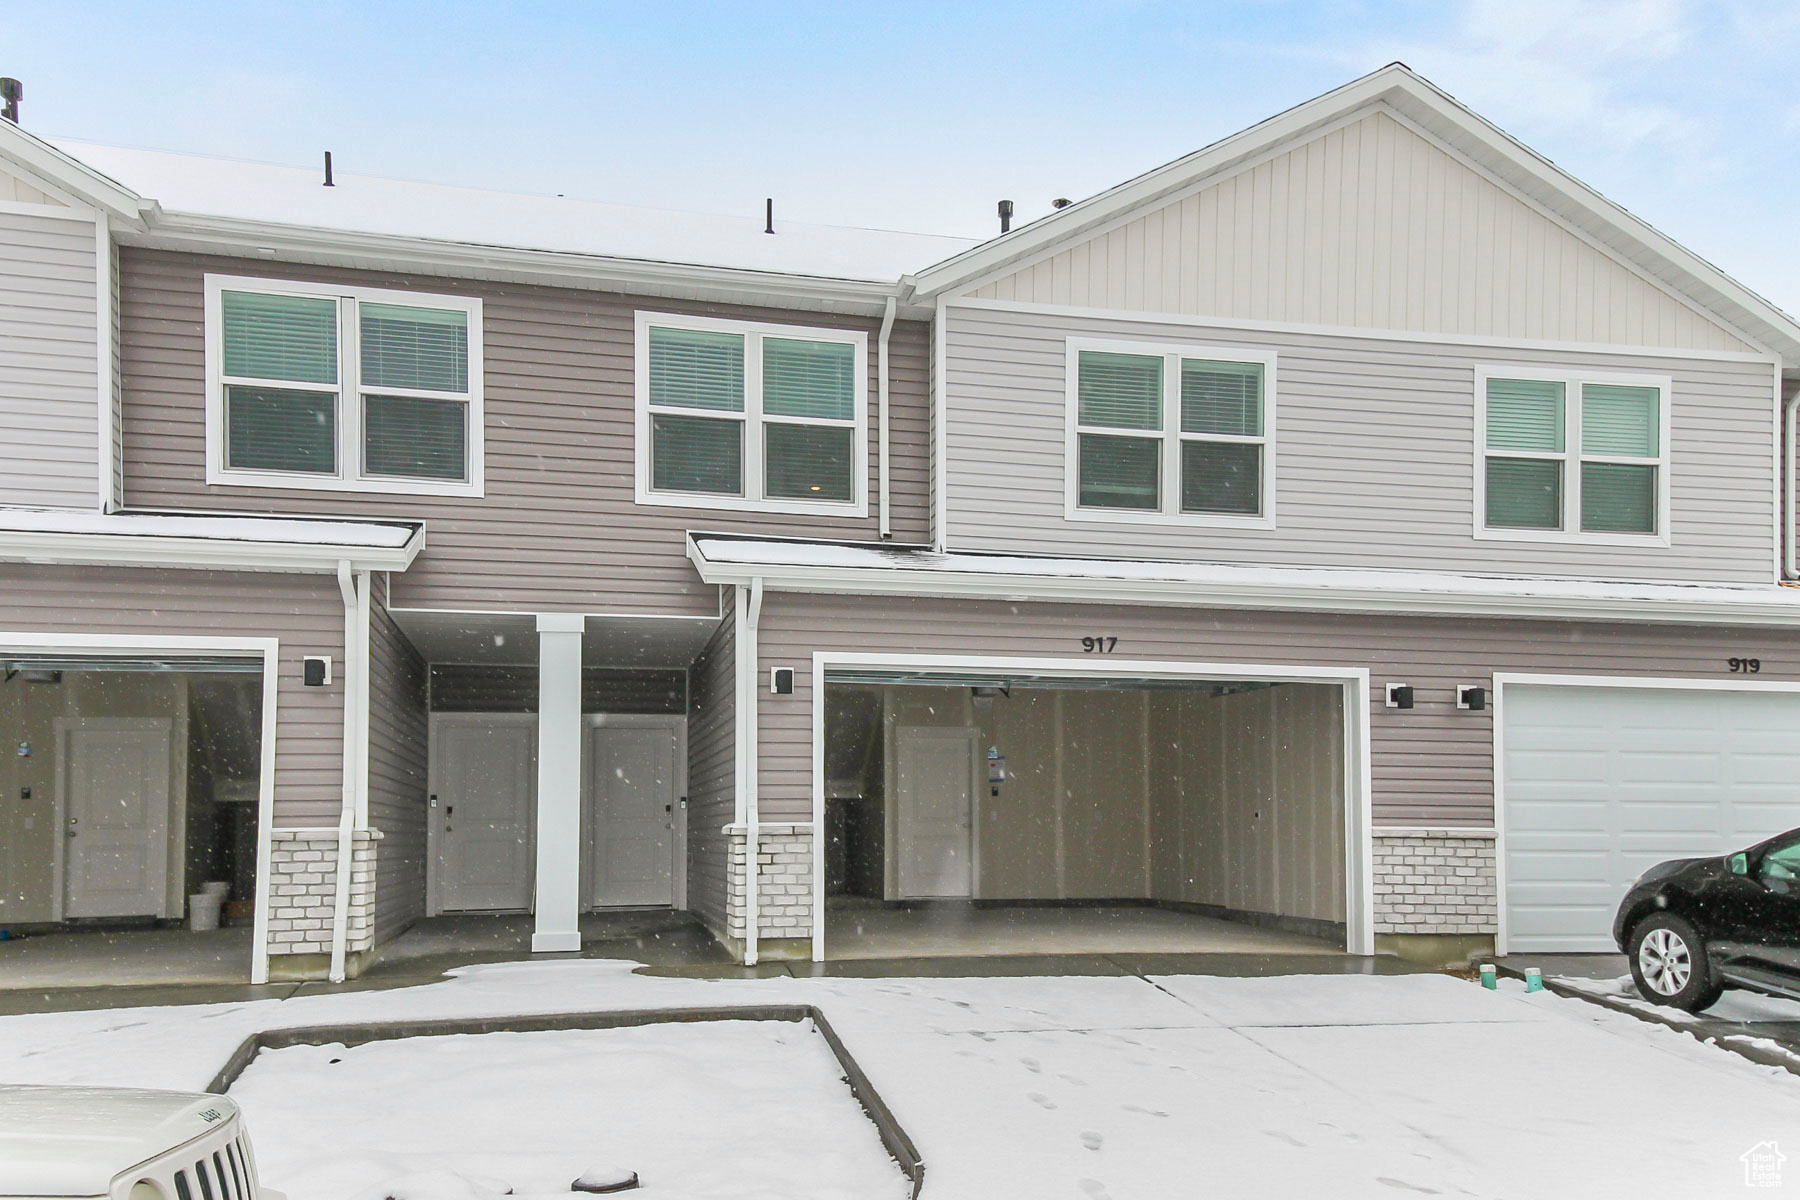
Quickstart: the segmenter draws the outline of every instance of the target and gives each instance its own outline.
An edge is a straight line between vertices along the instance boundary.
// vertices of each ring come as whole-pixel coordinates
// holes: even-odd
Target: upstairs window
[[[208,483],[467,495],[481,494],[481,302],[473,299],[326,285],[210,276],[206,280],[208,383]]]
[[[1069,445],[1067,515],[1072,519],[1267,525],[1272,523],[1273,412],[1270,388],[1274,356],[1220,350],[1071,342],[1069,352]]]
[[[1605,377],[1503,375],[1495,373],[1479,378],[1482,479],[1478,491],[1477,533],[1486,536],[1604,541],[1667,540],[1667,381]]]
[[[860,333],[642,313],[638,314],[637,496],[639,503],[781,512],[866,514],[866,336]]]

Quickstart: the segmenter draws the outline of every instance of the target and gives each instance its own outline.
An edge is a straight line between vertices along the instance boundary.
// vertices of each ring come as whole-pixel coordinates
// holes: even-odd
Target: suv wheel
[[[1643,920],[1632,932],[1629,955],[1631,970],[1639,992],[1650,1002],[1676,1007],[1691,1012],[1702,1011],[1717,1002],[1724,988],[1714,980],[1702,937],[1686,919],[1670,913],[1660,913]]]

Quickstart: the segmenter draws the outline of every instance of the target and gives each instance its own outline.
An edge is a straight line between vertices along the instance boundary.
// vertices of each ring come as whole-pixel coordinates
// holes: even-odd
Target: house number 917
[[[1112,653],[1116,647],[1118,639],[1116,636],[1088,636],[1081,639],[1082,648],[1085,653]]]
[[[1730,673],[1759,673],[1761,668],[1761,662],[1759,658],[1732,657],[1727,660]]]

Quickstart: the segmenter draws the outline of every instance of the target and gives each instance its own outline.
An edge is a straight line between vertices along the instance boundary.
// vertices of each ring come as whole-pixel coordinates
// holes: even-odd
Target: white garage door
[[[1503,783],[1507,949],[1514,952],[1611,951],[1611,920],[1625,891],[1645,868],[1664,859],[1725,853],[1800,823],[1800,693],[1601,687],[1510,685],[1504,690]]]

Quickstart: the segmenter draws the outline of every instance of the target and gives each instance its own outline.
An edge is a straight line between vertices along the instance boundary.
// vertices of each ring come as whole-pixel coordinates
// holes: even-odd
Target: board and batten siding
[[[392,619],[381,599],[384,588],[374,587],[370,607],[370,690],[368,744],[368,823],[383,835],[375,845],[376,865],[374,923],[374,942],[378,945],[392,939],[425,914],[427,854],[429,709],[426,664]]]
[[[724,936],[730,924],[727,904],[730,840],[724,829],[736,819],[736,699],[735,621],[728,616],[721,623],[690,671],[688,699],[688,787],[686,823],[688,908],[717,935]],[[734,610],[735,599],[726,588],[726,610]]]
[[[1716,582],[1769,582],[1776,568],[1773,427],[1777,402],[1770,364],[1737,359],[1495,347],[1064,315],[952,304],[947,319],[949,546],[953,550],[1129,557],[1218,562]],[[1100,338],[1152,345],[1234,348],[1275,352],[1274,529],[1065,519],[1067,348],[1069,338]],[[1476,378],[1478,367],[1624,373],[1671,378],[1671,546],[1476,538],[1474,531]]]
[[[99,501],[100,356],[97,235],[95,220],[63,205],[25,199],[0,211],[0,429],[0,505],[95,509]],[[43,215],[23,211],[24,204],[41,204]],[[9,188],[0,179],[0,198]]]
[[[758,661],[764,671],[782,665],[796,668],[796,690],[788,697],[759,691],[759,807],[765,823],[811,820],[811,664],[814,651],[1060,659],[1097,677],[1108,675],[1108,658],[1081,653],[1080,637],[1101,634],[1120,639],[1111,659],[1369,669],[1370,673],[1374,826],[1491,826],[1493,819],[1492,710],[1457,710],[1454,689],[1460,684],[1491,686],[1495,671],[1730,680],[1729,657],[1759,656],[1761,680],[1800,680],[1800,631],[1681,627],[1636,623],[1528,621],[1244,611],[1219,609],[839,596],[768,593],[761,617]],[[1415,709],[1387,709],[1382,700],[1387,682],[1413,685]]]
[[[275,825],[291,828],[336,825],[342,792],[344,686],[341,674],[329,687],[305,687],[302,658],[326,654],[343,663],[344,607],[334,578],[322,575],[0,564],[0,643],[8,633],[275,637],[280,640],[277,706]]]
[[[1751,350],[1741,337],[1672,295],[1385,111],[1363,116],[975,288],[977,297],[1077,307],[1443,334],[1702,350]]]
[[[775,323],[860,329],[870,333],[870,405],[875,405],[876,320],[822,313],[740,308],[577,290],[305,266],[274,268],[267,262],[128,248],[122,254],[121,314],[125,495],[128,505],[425,519],[429,547],[409,570],[392,578],[396,608],[490,608],[710,615],[718,610],[715,590],[701,584],[684,555],[686,529],[874,539],[877,529],[878,464],[873,413],[869,422],[870,514],[866,519],[640,505],[634,502],[634,313],[641,308]],[[484,307],[486,494],[481,499],[206,485],[204,459],[203,279],[208,272],[480,296]],[[930,417],[926,388],[927,326],[897,321],[890,338],[892,524],[896,540],[921,541],[927,536]]]

